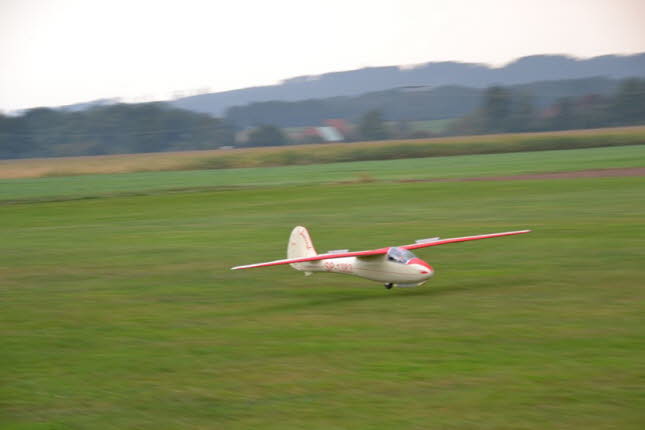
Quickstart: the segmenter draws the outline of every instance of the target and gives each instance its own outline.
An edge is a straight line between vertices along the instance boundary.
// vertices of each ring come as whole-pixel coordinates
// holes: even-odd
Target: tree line
[[[235,135],[236,129],[226,120],[173,107],[164,103],[102,105],[78,112],[46,108],[31,109],[18,116],[0,115],[0,158],[16,158],[89,155],[211,149],[232,146],[273,146],[293,143],[282,129],[274,124],[259,124],[248,132],[244,142],[236,142]],[[345,140],[381,140],[393,138],[413,138],[447,135],[543,131],[645,124],[645,79],[631,78],[617,83],[613,92],[601,94],[580,92],[575,96],[560,97],[547,106],[526,86],[492,86],[482,91],[479,101],[468,114],[462,115],[440,134],[411,129],[410,124],[416,117],[393,121],[380,109],[367,109],[354,121],[354,131]],[[550,84],[543,83],[546,92]]]
[[[593,128],[645,124],[645,79],[631,78],[621,81],[614,93],[607,95],[591,93],[575,97],[561,97],[549,106],[540,109],[535,102],[534,97],[531,93],[502,86],[495,86],[487,88],[478,109],[455,122],[447,131],[448,134],[466,134],[545,131]]]
[[[469,113],[454,120],[443,132],[439,133],[414,129],[410,124],[424,115],[419,111],[407,117],[398,110],[397,116],[379,109],[364,110],[361,116],[352,119],[355,125],[353,132],[346,137],[345,141],[427,138],[428,137],[493,133],[551,131],[645,124],[645,79],[633,78],[615,82],[602,78],[549,82],[510,86],[492,86],[482,91],[478,98],[480,104],[473,103]],[[276,146],[294,143],[318,143],[323,141],[309,139],[292,142],[276,124],[268,121],[253,128],[243,146]],[[293,112],[294,120],[308,115],[306,107],[321,102],[314,100],[300,102],[274,102],[250,104],[251,112],[256,108],[287,106]],[[400,90],[378,93],[382,97],[388,94],[396,99]],[[563,91],[574,96],[555,97]],[[413,96],[424,98],[423,94],[411,90]],[[273,115],[280,116],[285,112],[277,108]],[[404,99],[398,99],[394,105],[411,98],[406,94]],[[600,93],[588,92],[599,88],[604,90]],[[537,88],[542,92],[537,95],[532,92]],[[434,102],[446,101],[440,97]],[[362,96],[366,99],[375,94]],[[229,114],[229,121],[235,121]],[[419,109],[418,103],[413,109]],[[432,118],[432,112],[426,113]]]
[[[573,97],[562,97],[557,99],[550,105],[542,106],[536,101],[534,96],[523,87],[492,86],[484,90],[479,106],[470,113],[452,121],[441,133],[433,133],[428,131],[412,130],[408,121],[387,121],[384,113],[379,110],[368,111],[358,119],[354,139],[367,140],[401,139],[478,134],[549,131],[595,128],[645,124],[645,79],[631,78],[620,82],[613,94],[604,95],[591,93]]]
[[[170,107],[163,103],[145,103],[141,104],[119,104],[91,108],[87,110],[76,112],[46,108],[37,108],[28,110],[19,116],[0,115],[0,158],[9,158],[92,155],[209,149],[234,144],[234,130],[222,120],[208,115]]]

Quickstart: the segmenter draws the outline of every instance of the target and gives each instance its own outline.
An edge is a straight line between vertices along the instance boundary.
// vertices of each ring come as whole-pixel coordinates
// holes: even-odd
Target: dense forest
[[[175,108],[163,103],[145,103],[143,104],[117,104],[109,106],[94,107],[87,110],[76,112],[46,108],[31,109],[18,116],[10,116],[0,115],[0,158],[13,158],[90,155],[208,149],[234,144],[234,131],[221,120],[208,115]]]

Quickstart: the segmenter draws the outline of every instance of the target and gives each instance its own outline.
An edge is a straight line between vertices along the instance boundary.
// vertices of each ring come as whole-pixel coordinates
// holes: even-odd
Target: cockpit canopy
[[[387,259],[390,261],[399,262],[397,263],[405,264],[412,259],[417,258],[413,253],[403,248],[397,247],[391,247],[387,253]]]

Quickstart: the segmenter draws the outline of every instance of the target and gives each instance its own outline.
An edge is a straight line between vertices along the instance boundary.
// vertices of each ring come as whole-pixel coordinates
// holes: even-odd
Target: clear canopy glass
[[[412,259],[417,257],[411,252],[403,248],[395,247],[391,247],[387,253],[387,257],[389,261],[399,262],[397,263],[405,264]]]

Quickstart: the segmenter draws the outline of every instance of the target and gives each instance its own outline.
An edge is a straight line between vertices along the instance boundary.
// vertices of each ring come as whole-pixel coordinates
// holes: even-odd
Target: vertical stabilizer
[[[290,236],[287,251],[287,258],[296,258],[317,256],[317,254],[310,236],[306,228],[301,226],[297,226],[293,230]],[[301,270],[301,263],[290,264],[294,269]]]

